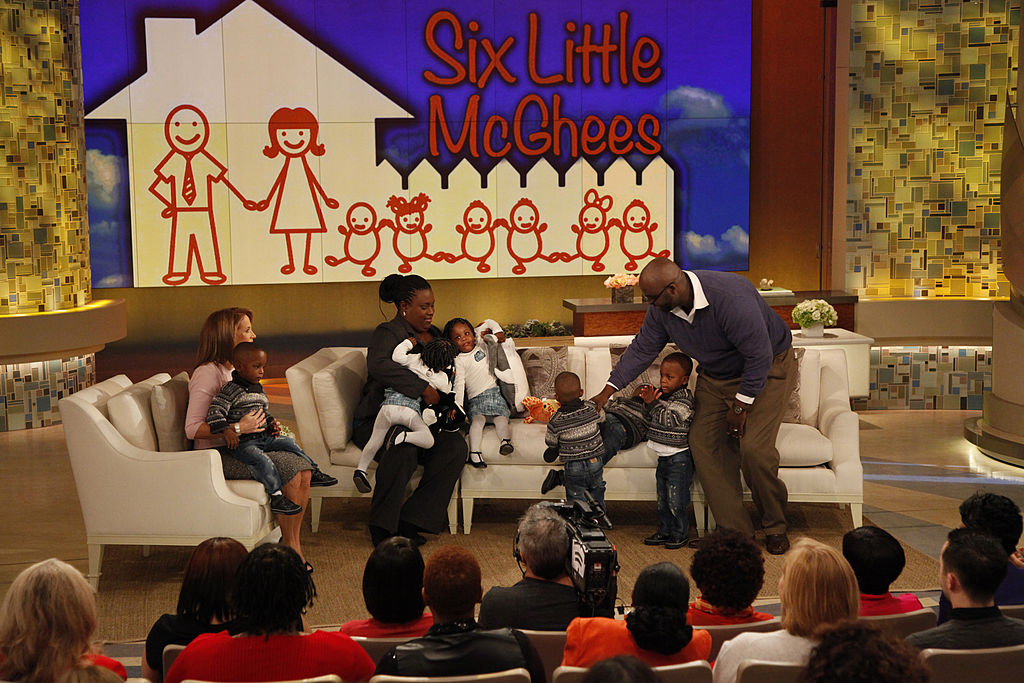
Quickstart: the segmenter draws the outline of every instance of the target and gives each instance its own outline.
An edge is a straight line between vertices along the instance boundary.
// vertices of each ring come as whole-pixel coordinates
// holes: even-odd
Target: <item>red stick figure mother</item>
[[[339,208],[338,200],[328,197],[309,166],[306,155],[323,156],[325,147],[317,142],[318,123],[311,111],[301,108],[279,108],[271,117],[268,124],[270,143],[262,152],[270,159],[282,154],[285,158],[285,162],[266,199],[256,206],[262,212],[273,202],[273,212],[269,232],[286,235],[288,263],[281,267],[281,273],[287,275],[295,271],[291,237],[294,232],[306,234],[303,272],[311,276],[319,271],[310,261],[312,234],[327,232],[320,200],[330,209]]]

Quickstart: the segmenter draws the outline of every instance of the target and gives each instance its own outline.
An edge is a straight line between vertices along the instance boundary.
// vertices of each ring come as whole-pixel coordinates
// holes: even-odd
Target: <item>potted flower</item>
[[[571,344],[573,339],[573,331],[560,321],[542,322],[531,318],[524,323],[510,323],[503,326],[504,331],[508,337],[514,339],[517,347],[526,346],[550,346]]]
[[[826,301],[819,299],[805,300],[796,305],[792,311],[792,320],[802,328],[803,337],[822,337],[824,333],[823,328],[827,326],[834,326],[838,321],[838,315],[835,309]]]
[[[625,273],[620,273],[608,277],[604,282],[605,287],[611,289],[611,299],[612,303],[632,303],[634,299],[634,287],[638,282],[639,279],[637,275]]]

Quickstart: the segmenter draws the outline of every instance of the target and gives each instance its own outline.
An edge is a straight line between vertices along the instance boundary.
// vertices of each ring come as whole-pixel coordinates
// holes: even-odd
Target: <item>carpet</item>
[[[178,547],[153,547],[150,557],[143,557],[138,546],[107,546],[97,600],[99,621],[97,639],[108,642],[143,640],[152,624],[162,613],[174,611],[182,574],[191,549]],[[362,499],[330,499],[325,501],[319,533],[313,534],[307,526],[302,537],[305,554],[314,565],[319,598],[306,616],[309,627],[336,625],[352,619],[368,617],[361,597],[361,575],[372,546],[365,526],[369,501]],[[422,549],[425,558],[442,545],[453,544],[468,548],[480,562],[484,589],[494,585],[511,585],[522,577],[511,554],[516,520],[531,501],[493,500],[476,502],[472,534],[451,536],[447,532],[431,539]],[[642,539],[653,531],[656,524],[655,502],[611,502],[609,513],[616,527],[607,534],[617,549],[620,566],[619,601],[629,605],[633,583],[643,566],[671,560],[687,571],[695,551],[687,548],[671,550],[643,545]],[[806,535],[839,549],[842,535],[853,527],[848,510],[827,504],[793,504],[787,509],[791,541]],[[922,591],[938,589],[937,561],[907,546],[907,567],[892,588],[896,591]],[[765,554],[766,576],[759,600],[777,599],[782,558]]]

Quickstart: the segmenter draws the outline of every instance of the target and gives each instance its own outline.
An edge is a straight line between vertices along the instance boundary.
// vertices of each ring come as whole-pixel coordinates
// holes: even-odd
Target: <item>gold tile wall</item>
[[[0,96],[0,264],[0,315],[67,309],[87,303],[91,298],[88,231],[84,173],[84,138],[78,0],[0,0],[0,58],[2,62],[2,92]]]
[[[1015,84],[1021,0],[852,0],[846,253],[846,289],[865,297],[942,296],[995,297],[999,286],[1007,284],[1000,267],[999,196],[1000,152],[1007,83]]]

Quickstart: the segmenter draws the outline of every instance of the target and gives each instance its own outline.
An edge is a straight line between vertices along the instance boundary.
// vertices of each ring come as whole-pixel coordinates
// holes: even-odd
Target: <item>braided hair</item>
[[[688,644],[692,637],[692,627],[685,622],[689,599],[689,583],[682,571],[673,563],[663,562],[643,568],[636,582],[633,593],[634,611],[626,617],[627,628],[637,645],[642,649],[666,655],[676,654]]]
[[[267,543],[255,548],[243,561],[238,570],[236,588],[233,598],[235,618],[243,624],[248,633],[264,635],[290,633],[301,629],[301,619],[307,607],[311,606],[316,595],[316,588],[300,556],[288,545]]]
[[[435,372],[447,371],[452,367],[455,358],[458,354],[458,350],[452,342],[447,339],[439,338],[430,341],[422,345],[421,358],[424,364],[431,370]]]
[[[421,276],[413,274],[405,275],[391,274],[384,278],[379,287],[379,297],[381,301],[395,304],[396,308],[400,303],[410,303],[418,291],[431,289],[429,282]]]

